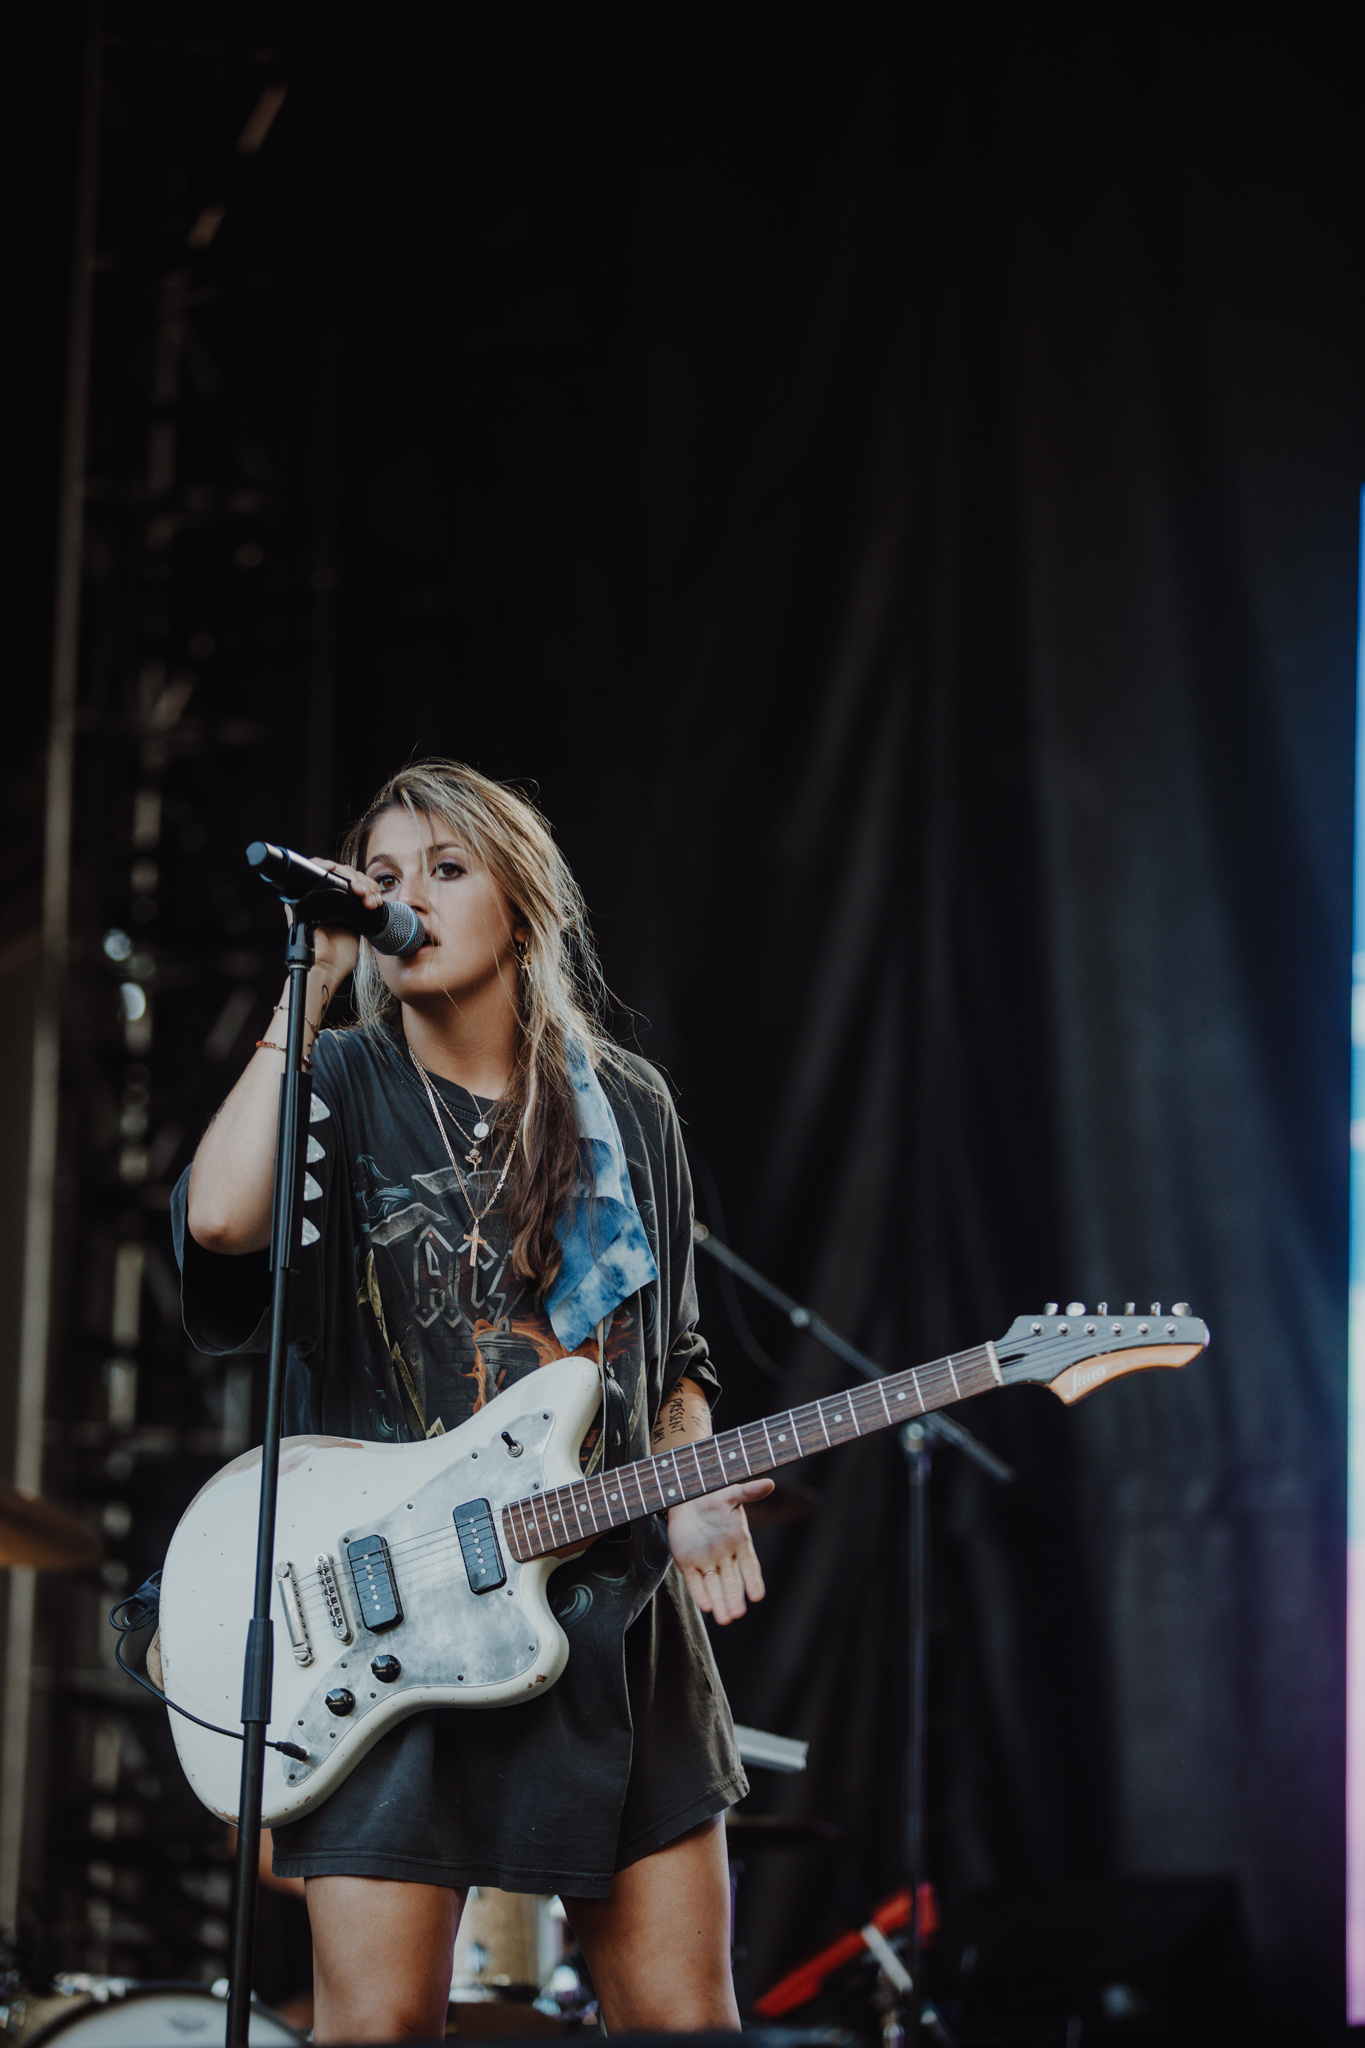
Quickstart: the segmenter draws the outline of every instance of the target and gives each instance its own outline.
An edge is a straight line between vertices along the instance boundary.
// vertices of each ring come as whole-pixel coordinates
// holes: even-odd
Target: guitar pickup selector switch
[[[401,1623],[403,1616],[387,1542],[381,1535],[373,1534],[347,1541],[346,1549],[361,1618],[371,1632],[380,1632]]]

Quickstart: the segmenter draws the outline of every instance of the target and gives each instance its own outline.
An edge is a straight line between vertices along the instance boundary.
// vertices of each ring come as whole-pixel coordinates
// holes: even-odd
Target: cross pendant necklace
[[[471,1217],[470,1231],[459,1247],[459,1252],[469,1251],[468,1265],[472,1275],[472,1299],[477,1299],[480,1250],[493,1251],[489,1239],[481,1233],[480,1225],[491,1213],[501,1196],[516,1153],[515,1142],[509,1142],[504,1164],[490,1198],[482,1210],[478,1210],[457,1164],[428,1074],[410,1046],[409,1054],[425,1088],[433,1117],[447,1153],[451,1167]],[[475,1127],[475,1138],[487,1136],[488,1125],[482,1119]],[[467,1155],[468,1163],[477,1167],[480,1154],[477,1142],[471,1154]]]

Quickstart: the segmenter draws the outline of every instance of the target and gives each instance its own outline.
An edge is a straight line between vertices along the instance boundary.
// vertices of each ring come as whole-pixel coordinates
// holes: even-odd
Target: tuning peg
[[[1171,1314],[1178,1317],[1188,1317],[1191,1313],[1190,1304],[1182,1301],[1172,1304]]]
[[[1059,1305],[1055,1300],[1045,1303],[1044,1314],[1048,1316],[1053,1316],[1058,1313]]]
[[[1160,1316],[1161,1312],[1161,1305],[1159,1301],[1151,1304],[1150,1314],[1154,1317]]]
[[[1078,1317],[1085,1315],[1085,1303],[1077,1301],[1067,1303],[1066,1314],[1071,1317]]]
[[[1133,1316],[1136,1312],[1136,1306],[1135,1302],[1130,1301],[1125,1303],[1124,1314],[1128,1316]]]
[[[1098,1301],[1096,1307],[1096,1315],[1102,1318],[1108,1314],[1108,1306],[1107,1301]]]

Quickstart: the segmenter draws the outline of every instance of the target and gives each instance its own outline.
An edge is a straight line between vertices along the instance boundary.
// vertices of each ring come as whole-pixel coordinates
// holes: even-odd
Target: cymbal
[[[726,1813],[727,1844],[744,1855],[760,1849],[788,1849],[813,1846],[842,1838],[844,1831],[839,1825],[823,1821],[762,1814],[748,1814],[731,1810]]]
[[[104,1544],[97,1532],[65,1510],[50,1502],[0,1483],[0,1566],[25,1566],[43,1570],[69,1571],[83,1569],[98,1563],[103,1555]]]

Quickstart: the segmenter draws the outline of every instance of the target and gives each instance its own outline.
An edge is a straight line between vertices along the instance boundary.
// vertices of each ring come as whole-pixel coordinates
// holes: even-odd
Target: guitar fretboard
[[[502,1511],[503,1534],[513,1555],[522,1563],[752,1477],[759,1477],[820,1450],[911,1420],[918,1415],[1004,1383],[992,1346],[988,1345],[933,1362],[670,1451],[508,1503]]]

